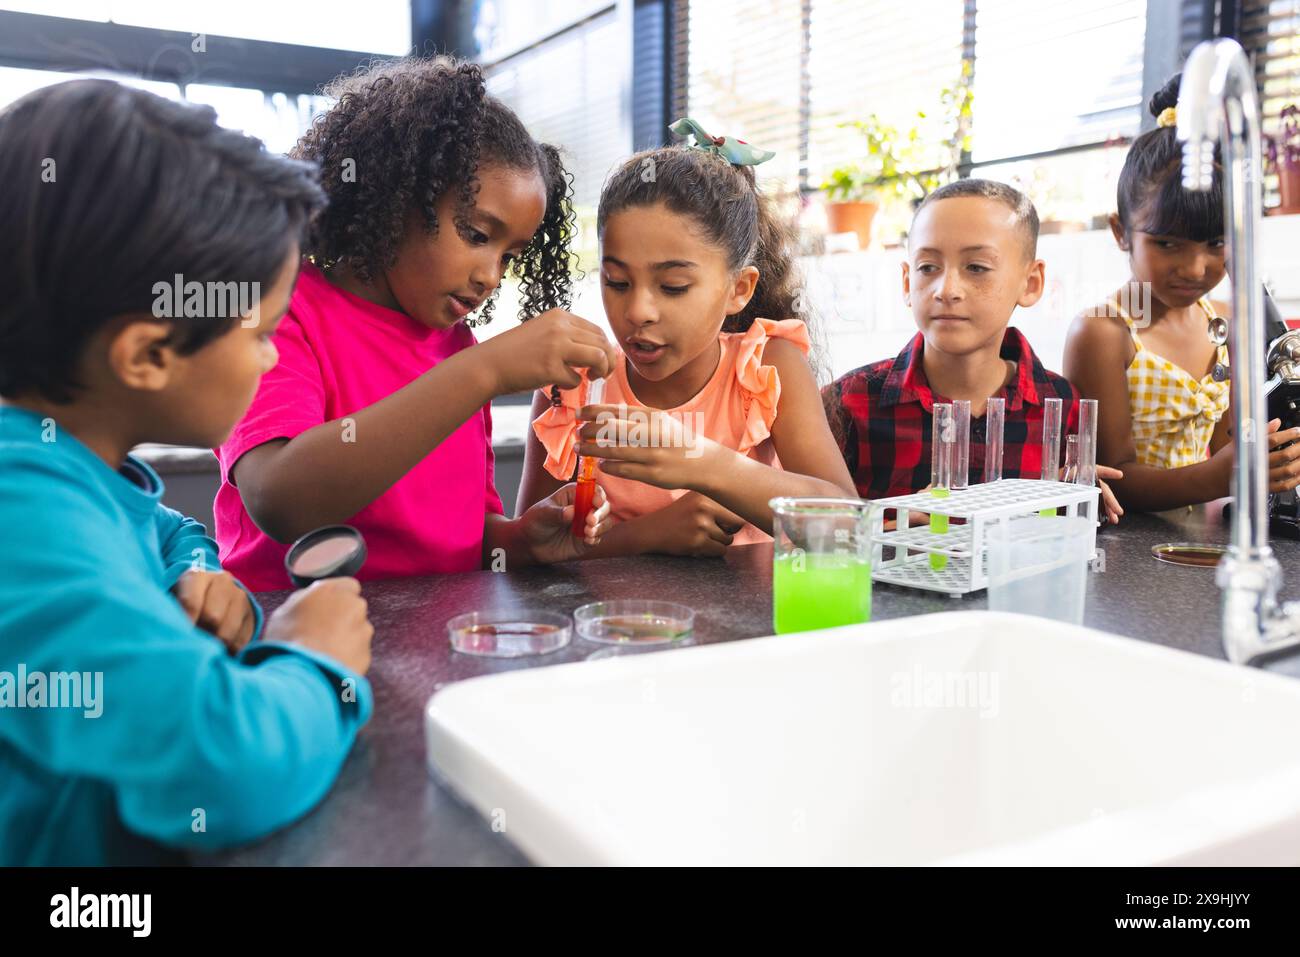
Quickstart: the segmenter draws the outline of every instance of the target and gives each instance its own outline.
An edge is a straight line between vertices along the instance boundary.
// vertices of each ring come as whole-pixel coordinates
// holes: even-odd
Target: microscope
[[[1263,292],[1267,349],[1265,369],[1269,377],[1264,386],[1267,405],[1267,420],[1281,419],[1280,431],[1300,426],[1300,329],[1291,330],[1287,327],[1266,285]],[[1268,493],[1267,510],[1270,535],[1300,540],[1300,497],[1295,489],[1282,493]],[[1224,509],[1225,518],[1231,514],[1236,502],[1229,502]]]
[[[1300,426],[1300,329],[1292,330],[1287,328],[1266,286],[1264,295],[1267,350],[1265,368],[1269,377],[1264,388],[1268,410],[1268,419],[1280,418],[1282,430]],[[1268,494],[1267,507],[1270,533],[1293,539],[1300,539],[1300,500],[1295,489],[1286,492]]]

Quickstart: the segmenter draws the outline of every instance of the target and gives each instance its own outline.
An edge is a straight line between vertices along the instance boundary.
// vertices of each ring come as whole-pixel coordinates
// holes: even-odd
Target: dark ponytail
[[[1182,146],[1177,140],[1174,126],[1163,126],[1141,134],[1131,146],[1119,178],[1117,192],[1118,215],[1126,236],[1135,230],[1157,235],[1173,236],[1199,242],[1206,242],[1223,237],[1224,224],[1221,168],[1216,161],[1211,190],[1197,193],[1182,187]],[[1181,75],[1174,75],[1151,99],[1148,105],[1151,114],[1157,118],[1166,110],[1176,106]]]

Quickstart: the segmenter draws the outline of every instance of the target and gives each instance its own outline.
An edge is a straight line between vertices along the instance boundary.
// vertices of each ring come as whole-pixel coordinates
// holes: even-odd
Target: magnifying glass
[[[333,525],[316,529],[306,534],[293,543],[285,557],[286,570],[295,587],[306,587],[317,581],[329,578],[353,576],[362,568],[368,555],[364,539],[358,530],[348,525]]]

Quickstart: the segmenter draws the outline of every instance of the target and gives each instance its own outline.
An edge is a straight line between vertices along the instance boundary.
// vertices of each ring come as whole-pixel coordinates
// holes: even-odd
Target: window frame
[[[364,64],[396,59],[388,55],[206,34],[203,54],[192,52],[194,34],[155,28],[0,10],[0,66],[73,74],[100,71],[178,84],[182,92],[191,83],[248,88],[291,95],[316,94],[331,80]],[[439,5],[412,0],[412,42],[419,49],[425,39],[441,40],[441,36],[425,36],[438,21],[428,17],[429,9]]]

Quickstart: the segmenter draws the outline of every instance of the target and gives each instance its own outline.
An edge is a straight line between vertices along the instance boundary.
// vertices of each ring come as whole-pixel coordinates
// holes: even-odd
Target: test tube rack
[[[1032,479],[1005,479],[950,491],[947,497],[939,498],[924,492],[875,500],[871,526],[872,576],[875,581],[943,593],[955,597],[987,588],[987,531],[994,522],[1064,509],[1064,514],[1088,517],[1092,531],[1091,553],[1096,557],[1096,532],[1100,491],[1097,487]],[[932,513],[949,516],[948,533],[930,531],[929,517]],[[936,554],[949,556],[944,568],[932,569],[929,556]],[[918,524],[910,524],[912,513],[925,514]],[[893,518],[896,528],[885,531],[884,523]],[[892,550],[892,557],[885,558],[886,550]]]

